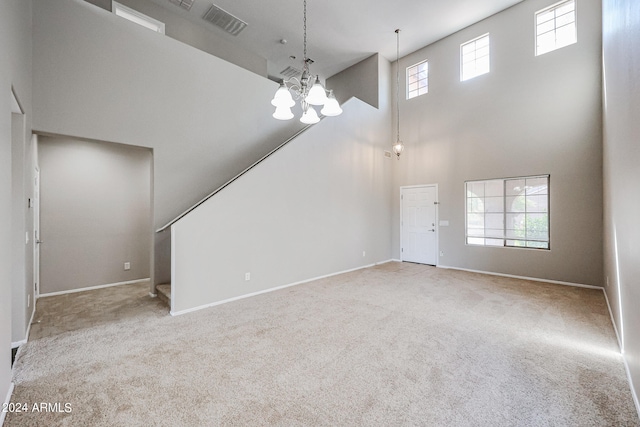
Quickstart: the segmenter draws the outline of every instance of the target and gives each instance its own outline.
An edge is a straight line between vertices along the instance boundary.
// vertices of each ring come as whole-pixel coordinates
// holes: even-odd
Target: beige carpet
[[[8,415],[5,426],[197,426],[238,425],[336,426],[353,425],[382,426],[409,425],[444,426],[640,426],[602,292],[442,269],[405,263],[390,263],[172,318],[161,304],[147,296],[147,286],[129,286],[40,300],[31,341],[20,350],[15,370],[13,402],[70,404],[71,413],[32,412]]]

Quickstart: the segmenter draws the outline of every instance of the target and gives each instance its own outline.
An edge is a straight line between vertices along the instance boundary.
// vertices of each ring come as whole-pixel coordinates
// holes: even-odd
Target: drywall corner
[[[380,107],[379,96],[379,54],[375,54],[327,79],[327,88],[333,90],[339,102],[343,103],[351,97],[356,97],[366,103],[376,108]]]

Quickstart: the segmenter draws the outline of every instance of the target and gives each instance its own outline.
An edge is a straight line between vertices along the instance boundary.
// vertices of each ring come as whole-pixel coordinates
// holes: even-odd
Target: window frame
[[[412,99],[429,93],[429,63],[428,58],[417,63],[410,66],[406,67],[406,75],[405,73],[406,81],[406,100]],[[425,87],[426,91],[420,94],[421,88],[419,83],[422,79],[417,79],[418,89],[413,90],[417,92],[415,95],[411,96],[411,92],[413,92],[410,88],[410,84],[409,80],[410,76],[410,70],[415,68],[417,69],[421,64],[426,64],[426,75],[425,79],[423,79],[426,83]],[[418,75],[420,71],[418,71],[414,74]]]
[[[534,13],[534,52],[536,57],[570,46],[578,43],[578,27],[577,23],[578,19],[577,14],[577,0],[562,0],[549,6],[539,10]],[[559,8],[566,4],[570,3],[573,2],[574,10],[573,8],[574,17],[574,21],[573,21],[575,32],[574,42],[559,47],[556,45],[553,49],[540,53],[538,51],[539,44],[538,41],[539,34],[538,33],[538,16],[542,14]],[[545,34],[553,31],[555,35],[558,28],[556,23],[557,17],[554,13],[554,26],[553,30],[547,31]]]
[[[464,199],[465,221],[465,228],[464,232],[465,246],[485,247],[496,248],[510,248],[540,250],[551,250],[551,179],[550,174],[542,174],[540,175],[521,176],[513,177],[484,179],[478,180],[468,180],[464,182]],[[507,211],[507,201],[508,197],[519,197],[507,194],[507,181],[539,179],[546,178],[546,184],[547,192],[546,196],[547,236],[547,240],[534,239],[520,238],[509,237],[507,230],[507,215],[516,213]],[[473,183],[482,183],[490,181],[502,181],[502,213],[503,217],[502,232],[502,237],[486,236],[486,224],[483,228],[484,232],[484,237],[469,235],[469,222],[468,224],[469,207],[468,184]],[[547,244],[547,247],[542,247],[527,246],[526,242],[543,242]],[[486,239],[502,240],[502,245],[494,245],[486,244]],[[473,243],[469,243],[469,238],[474,238],[485,239],[485,244]],[[523,241],[526,246],[520,246],[513,244],[508,244],[507,241]],[[525,220],[527,212],[525,206]]]
[[[471,80],[482,75],[489,74],[491,70],[491,41],[490,32],[486,33],[465,42],[460,44],[460,81],[463,82]],[[485,37],[489,40],[487,46],[489,51],[488,55],[488,59],[489,65],[486,71],[482,73],[473,75],[469,77],[465,78],[465,72],[464,52],[464,47],[472,43],[476,43]],[[477,56],[473,59],[474,65],[478,60]],[[477,48],[474,47],[474,53],[477,52]]]
[[[148,16],[136,10],[115,1],[112,1],[112,13],[115,15],[141,26],[150,30],[165,35],[165,23]],[[146,22],[149,26],[135,20],[131,19],[131,17],[135,18],[141,21]],[[132,17],[124,16],[118,12],[122,12],[131,16]]]

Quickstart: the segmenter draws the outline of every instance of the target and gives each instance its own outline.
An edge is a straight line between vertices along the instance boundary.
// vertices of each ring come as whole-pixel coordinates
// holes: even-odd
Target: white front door
[[[401,187],[401,260],[406,261],[433,265],[437,265],[437,189],[436,185]]]

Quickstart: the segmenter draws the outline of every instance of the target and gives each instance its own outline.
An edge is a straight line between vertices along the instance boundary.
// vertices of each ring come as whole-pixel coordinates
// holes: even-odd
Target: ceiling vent
[[[184,9],[189,11],[193,5],[193,4],[195,0],[169,0],[169,2],[178,6],[179,6]]]
[[[290,66],[289,66],[280,72],[280,73],[283,77],[288,78],[297,77],[301,76],[302,72],[302,70],[300,70],[294,67]]]
[[[213,4],[205,14],[204,13],[203,19],[222,29],[232,35],[237,36],[248,24],[236,17]]]

